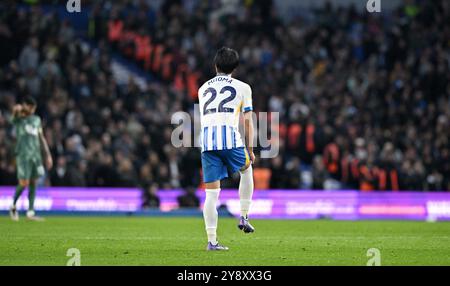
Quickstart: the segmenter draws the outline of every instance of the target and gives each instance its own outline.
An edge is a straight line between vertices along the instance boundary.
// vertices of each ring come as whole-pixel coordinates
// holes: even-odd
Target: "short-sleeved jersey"
[[[239,132],[239,117],[241,112],[248,112],[253,110],[252,101],[252,91],[249,85],[228,75],[218,75],[205,83],[201,86],[198,93],[201,119],[201,142],[202,152],[208,151],[232,149],[246,147]]]
[[[33,116],[21,117],[16,117],[12,118],[12,123],[14,124],[16,133],[16,146],[15,151],[17,156],[23,159],[41,160],[41,149],[39,137],[39,133],[42,129],[41,120],[37,115],[31,115]]]

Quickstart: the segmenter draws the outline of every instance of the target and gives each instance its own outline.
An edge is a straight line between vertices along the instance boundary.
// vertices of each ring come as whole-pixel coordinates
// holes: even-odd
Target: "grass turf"
[[[401,221],[283,221],[255,220],[251,222],[256,228],[255,234],[245,235],[236,228],[236,220],[220,218],[218,234],[221,242],[230,247],[230,252],[205,252],[205,237],[202,218],[70,217],[50,217],[44,222],[31,222],[23,219],[19,222],[13,222],[3,216],[0,220],[0,265],[66,265],[69,258],[65,255],[69,248],[78,248],[81,253],[81,265],[259,265],[365,265],[369,259],[366,255],[369,248],[378,248],[381,253],[381,265],[450,265],[450,223],[433,223]]]

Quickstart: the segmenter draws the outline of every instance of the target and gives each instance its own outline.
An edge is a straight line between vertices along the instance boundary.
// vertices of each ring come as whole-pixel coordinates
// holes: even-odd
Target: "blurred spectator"
[[[283,165],[283,161],[281,156],[272,159],[271,170],[270,188],[273,189],[281,189],[286,188],[287,176],[285,172],[285,168]]]
[[[200,201],[198,197],[197,197],[195,193],[197,188],[189,187],[184,190],[186,192],[185,193],[177,198],[178,203],[180,208],[199,208],[200,206]]]
[[[37,38],[33,37],[29,40],[29,44],[23,48],[19,58],[19,64],[20,68],[23,73],[35,71],[37,71],[37,70],[39,63],[39,59],[40,57],[38,49],[39,47],[39,42]]]
[[[12,105],[22,97],[31,93],[37,99],[45,127],[45,135],[55,158],[65,157],[65,163],[57,164],[51,172],[51,183],[70,185],[74,182],[91,186],[140,186],[155,183],[160,190],[200,185],[199,150],[170,149],[171,115],[181,109],[192,113],[199,84],[214,75],[211,63],[215,50],[224,45],[232,46],[240,52],[242,62],[235,76],[249,83],[253,89],[255,111],[280,111],[280,158],[261,161],[262,167],[271,169],[270,188],[299,189],[305,172],[312,172],[313,187],[358,188],[365,191],[382,190],[450,190],[450,56],[449,52],[450,24],[450,1],[417,1],[413,14],[406,4],[391,12],[383,11],[383,17],[358,12],[352,7],[335,7],[331,4],[315,9],[305,9],[302,14],[291,19],[278,14],[271,1],[164,1],[158,12],[142,1],[107,1],[92,1],[91,29],[87,33],[97,45],[91,47],[79,39],[68,21],[61,21],[55,13],[44,13],[38,4],[29,9],[21,9],[9,1],[0,3],[0,52],[0,184],[13,184],[14,156],[14,134],[8,119]],[[118,52],[155,78],[141,91],[132,76],[127,84],[119,85],[113,77],[111,56]],[[71,167],[78,180],[65,176]]]
[[[324,185],[326,180],[328,176],[328,174],[325,169],[322,158],[321,156],[318,156],[314,158],[312,175],[312,189],[316,190],[320,190],[324,189]]]
[[[182,178],[181,183],[182,187],[185,188],[192,187],[196,187],[200,185],[200,173],[199,171],[201,168],[200,151],[194,148],[187,148],[181,160],[181,169],[180,167],[181,172],[180,174]]]
[[[148,185],[144,187],[144,193],[143,206],[141,206],[145,209],[159,208],[160,206],[160,200],[157,193],[158,192],[158,188],[156,184],[151,184],[153,185]]]

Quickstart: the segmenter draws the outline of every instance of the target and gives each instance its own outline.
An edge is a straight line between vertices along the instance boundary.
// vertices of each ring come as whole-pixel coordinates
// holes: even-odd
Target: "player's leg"
[[[24,158],[17,157],[16,160],[16,165],[18,184],[16,187],[15,194],[14,194],[12,206],[10,208],[10,216],[12,220],[17,221],[19,220],[19,214],[17,208],[17,202],[23,192],[29,185],[29,179],[31,174],[31,170],[29,165],[28,164],[27,160],[23,159]]]
[[[13,199],[13,207],[16,207],[17,202],[23,192],[29,185],[29,180],[24,179],[20,179],[18,185],[16,186],[16,190]]]
[[[30,182],[28,190],[28,202],[29,202],[28,206],[27,217],[30,218],[35,216],[34,208],[34,204],[36,195],[36,179],[31,179]]]
[[[206,196],[203,209],[203,214],[208,241],[207,250],[228,250],[228,248],[219,244],[217,238],[217,231],[218,219],[217,204],[220,192],[220,180],[227,176],[226,169],[218,156],[212,152],[204,152],[202,155],[202,162],[203,174],[205,185],[205,194]]]
[[[18,180],[18,184],[16,187],[15,194],[14,194],[12,206],[10,208],[10,216],[13,221],[18,221],[19,219],[19,213],[17,209],[17,202],[24,190],[28,187],[29,183],[29,180],[24,179],[20,179]]]
[[[217,206],[217,202],[219,198],[220,190],[220,181],[216,181],[214,182],[205,184],[206,188],[205,187],[206,196],[204,204],[203,213],[206,231],[208,239],[208,245],[207,249],[211,250],[218,245],[217,234],[218,217]]]
[[[29,190],[28,195],[28,199],[29,205],[28,203],[27,219],[37,221],[43,221],[44,219],[35,215],[34,207],[36,195],[37,182],[38,178],[44,174],[43,167],[42,165],[39,161],[37,164],[33,164],[32,168],[31,177],[28,190]]]
[[[214,245],[217,244],[217,229],[218,221],[217,202],[219,198],[220,190],[220,181],[216,181],[214,182],[205,184],[205,188],[206,196],[204,204],[203,213],[206,231],[208,239],[208,242]]]
[[[231,172],[234,173],[239,171],[241,177],[239,186],[240,208],[241,213],[239,222],[238,227],[246,233],[254,232],[254,227],[249,223],[248,216],[249,211],[252,199],[253,191],[254,187],[253,176],[253,172],[251,164],[250,156],[245,148],[236,148],[236,149],[227,150],[226,163]]]
[[[31,179],[30,182],[29,187],[28,198],[29,204],[27,214],[26,213],[27,219],[35,221],[43,221],[44,219],[35,215],[34,206],[36,194],[37,179]]]
[[[254,189],[253,170],[249,157],[248,153],[246,149],[244,149],[246,160],[245,165],[240,171],[239,198],[240,196],[240,219],[238,227],[246,233],[254,232],[254,228],[249,222],[248,215],[250,208]]]

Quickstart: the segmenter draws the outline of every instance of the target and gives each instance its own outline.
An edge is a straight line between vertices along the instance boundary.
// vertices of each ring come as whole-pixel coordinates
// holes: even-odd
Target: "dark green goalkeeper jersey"
[[[14,117],[12,121],[15,127],[17,140],[15,152],[17,157],[21,159],[27,160],[31,160],[37,162],[42,161],[41,148],[39,137],[39,133],[42,129],[41,120],[38,116],[34,115],[24,117]]]

